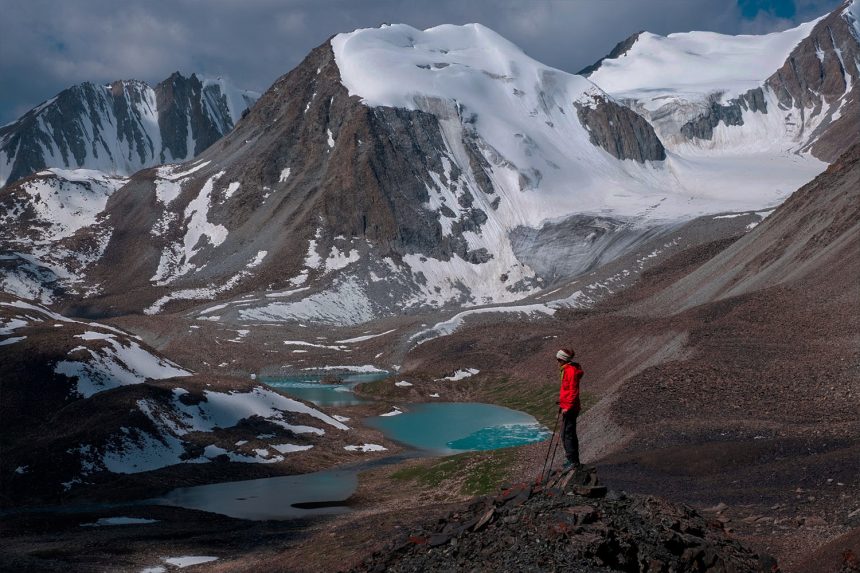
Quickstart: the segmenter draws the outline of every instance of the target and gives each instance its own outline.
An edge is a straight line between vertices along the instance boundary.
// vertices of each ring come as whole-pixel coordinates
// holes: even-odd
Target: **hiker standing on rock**
[[[581,409],[580,394],[580,381],[584,373],[579,364],[572,361],[574,357],[574,351],[566,348],[559,350],[556,354],[556,358],[559,365],[561,376],[561,384],[558,403],[563,417],[561,438],[566,455],[565,469],[574,466],[580,466],[578,437],[576,431],[576,424],[578,415]]]

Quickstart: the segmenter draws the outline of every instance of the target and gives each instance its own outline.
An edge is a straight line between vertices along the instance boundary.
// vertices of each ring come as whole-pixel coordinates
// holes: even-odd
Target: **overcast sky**
[[[765,33],[785,29],[833,10],[841,0],[201,0],[0,0],[0,124],[6,123],[65,88],[84,81],[107,82],[118,79],[141,79],[154,85],[174,71],[226,77],[239,87],[264,91],[275,79],[297,65],[308,51],[336,33],[388,22],[403,22],[422,29],[440,24],[479,22],[499,32],[544,63],[574,73],[607,53],[617,42],[642,29],[661,34],[705,29],[724,33]]]

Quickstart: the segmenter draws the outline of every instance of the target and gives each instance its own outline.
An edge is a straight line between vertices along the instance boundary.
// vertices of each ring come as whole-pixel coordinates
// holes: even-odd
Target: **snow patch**
[[[75,359],[61,361],[56,364],[54,373],[77,379],[76,393],[85,398],[106,390],[121,386],[142,383],[149,379],[161,379],[190,376],[192,373],[165,359],[157,357],[144,349],[134,340],[129,340],[127,345],[123,344],[112,335],[93,332],[86,332],[75,337],[87,341],[102,341],[108,343],[95,349],[87,347],[78,347],[68,353]]]
[[[272,444],[271,447],[282,454],[309,450],[314,447],[311,445],[305,445],[283,444]]]
[[[533,304],[531,305],[482,308],[467,310],[459,313],[447,320],[440,322],[429,328],[418,332],[410,337],[409,341],[419,345],[430,340],[441,337],[450,335],[457,331],[462,325],[467,317],[490,313],[542,314],[550,316],[554,315],[556,310],[544,304]]]
[[[178,557],[163,558],[167,564],[180,568],[182,568],[212,562],[217,560],[220,558],[213,556],[182,556]]]
[[[364,335],[348,339],[340,340],[336,341],[337,343],[342,344],[350,344],[355,343],[362,342],[389,334],[395,331],[397,329],[393,329],[377,334]]]
[[[464,369],[459,369],[449,376],[439,379],[439,381],[445,380],[450,381],[458,381],[478,374],[480,370],[472,368],[466,368]]]
[[[344,446],[344,449],[348,451],[370,452],[381,451],[387,451],[387,448],[380,445],[366,443],[361,445],[350,445]]]
[[[351,277],[336,283],[330,290],[319,292],[296,302],[277,302],[255,308],[244,309],[239,312],[240,319],[246,321],[278,322],[283,321],[299,321],[346,326],[362,324],[375,318],[371,301],[360,285]]]

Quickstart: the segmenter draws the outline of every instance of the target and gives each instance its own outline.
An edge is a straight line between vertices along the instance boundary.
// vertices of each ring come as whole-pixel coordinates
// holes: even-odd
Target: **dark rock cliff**
[[[641,163],[648,161],[661,161],[666,158],[665,149],[651,125],[642,117],[631,110],[606,97],[594,97],[592,105],[575,103],[580,121],[589,131],[591,143],[604,149],[615,157],[622,160],[631,159]]]
[[[599,69],[605,60],[610,59],[616,59],[626,54],[635,43],[643,32],[642,30],[633,34],[624,40],[615,45],[613,49],[605,56],[594,63],[578,71],[577,74],[587,77]]]
[[[203,84],[194,74],[187,78],[175,71],[169,78],[159,83],[155,88],[158,122],[162,145],[159,157],[161,163],[168,162],[177,158],[187,158],[195,156],[207,148],[233,127],[233,122],[226,107],[221,110],[224,121],[216,121],[206,113],[204,106]],[[188,149],[188,140],[194,141],[194,149]]]
[[[767,105],[761,88],[756,88],[747,92],[725,104],[719,102],[719,96],[712,97],[708,111],[681,126],[680,132],[689,139],[695,138],[711,140],[713,136],[713,131],[720,122],[730,126],[738,126],[743,125],[743,111],[750,110],[754,112],[767,114]]]

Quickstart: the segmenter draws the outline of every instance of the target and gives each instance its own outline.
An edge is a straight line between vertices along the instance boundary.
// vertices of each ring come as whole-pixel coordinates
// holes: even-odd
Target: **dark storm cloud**
[[[0,0],[0,124],[9,121],[67,86],[87,80],[101,82],[132,77],[155,83],[176,70],[228,77],[237,86],[263,91],[279,76],[298,64],[308,51],[336,33],[387,22],[403,22],[421,28],[447,23],[479,22],[493,28],[543,63],[573,72],[593,62],[630,34],[643,29],[662,34],[696,29],[732,33],[762,33],[782,29],[825,13],[838,5],[840,0],[711,0],[302,0],[155,0],[132,2],[113,0]]]

